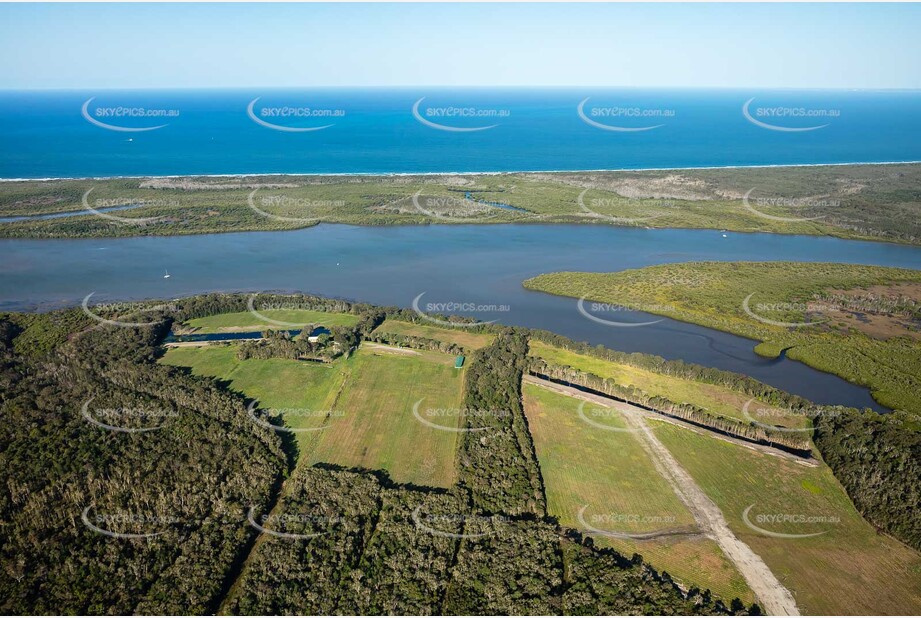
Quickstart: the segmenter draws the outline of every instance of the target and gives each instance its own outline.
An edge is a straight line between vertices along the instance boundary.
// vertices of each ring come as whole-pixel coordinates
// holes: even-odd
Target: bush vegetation
[[[396,484],[382,471],[342,468],[323,463],[288,468],[290,461],[277,434],[252,422],[241,397],[219,382],[155,363],[170,323],[222,312],[245,310],[245,295],[211,295],[174,301],[171,306],[146,313],[153,326],[133,328],[97,326],[73,310],[37,316],[9,315],[0,320],[0,407],[4,420],[0,459],[8,483],[0,505],[1,606],[9,613],[366,613],[576,613],[617,611],[621,613],[716,614],[757,612],[736,602],[727,606],[696,590],[686,593],[641,560],[599,549],[547,516],[543,483],[521,402],[521,379],[528,366],[529,331],[492,326],[475,328],[494,337],[491,344],[472,353],[465,369],[464,407],[481,413],[466,416],[467,427],[484,430],[464,432],[457,460],[459,483],[446,489]],[[412,321],[403,311],[297,296],[270,300],[356,314],[360,319],[337,338],[345,350],[369,336],[386,316]],[[84,419],[80,407],[93,396],[93,408],[168,410],[165,419],[152,414],[117,421],[134,429],[162,423],[156,431],[129,433],[108,431]],[[121,534],[163,533],[145,539],[118,539],[95,532],[80,522],[85,507],[93,521]],[[266,529],[304,539],[259,532],[249,523],[250,515]],[[665,369],[695,373],[694,366],[666,364]],[[636,361],[659,367],[660,360],[636,357]],[[756,391],[758,383],[733,377]],[[731,380],[725,374],[712,374],[710,380]]]
[[[245,510],[251,505],[265,507],[284,471],[284,457],[278,437],[247,422],[243,401],[212,384],[153,363],[162,328],[104,328],[88,330],[62,341],[56,336],[35,347],[33,336],[23,345],[4,337],[0,403],[4,429],[0,438],[0,462],[8,489],[0,495],[0,562],[0,606],[6,614],[205,613],[214,611],[253,532],[245,527]],[[83,410],[101,422],[133,429],[158,426],[158,430],[132,433],[106,430],[84,419]],[[32,323],[81,324],[77,315],[54,314]],[[93,530],[86,523],[118,534],[157,534],[146,538],[114,538]],[[1,332],[10,333],[9,321],[1,320]]]
[[[116,214],[121,217],[149,218],[153,220],[132,226],[85,213],[61,218],[0,223],[0,236],[24,238],[61,238],[171,235],[264,230],[289,230],[313,226],[320,222],[364,225],[451,224],[471,219],[488,223],[556,223],[624,226],[623,218],[645,218],[639,225],[662,228],[705,228],[747,232],[824,235],[918,244],[921,239],[918,190],[921,164],[897,164],[706,170],[525,173],[495,175],[377,176],[257,176],[222,178],[89,179],[5,182],[0,188],[0,215],[11,216],[86,212],[81,199],[90,188],[89,206],[135,205]],[[746,209],[741,198],[751,189],[753,202],[768,218]],[[434,218],[416,208],[411,197],[418,193],[423,208],[449,218]],[[584,201],[597,215],[584,212],[578,202],[584,191]],[[261,214],[247,204],[254,189],[253,203],[259,210],[288,220]],[[763,197],[780,203],[764,206],[755,201]],[[516,209],[492,207],[488,204],[505,204]],[[446,206],[429,204],[438,199]],[[783,221],[778,218],[814,220]]]

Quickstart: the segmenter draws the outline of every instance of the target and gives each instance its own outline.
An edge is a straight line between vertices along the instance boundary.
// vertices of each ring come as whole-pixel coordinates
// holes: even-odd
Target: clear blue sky
[[[728,4],[551,4],[338,4],[83,4],[4,4],[0,6],[0,88],[278,87],[440,85],[527,86],[921,88],[921,5],[867,4],[732,5]]]

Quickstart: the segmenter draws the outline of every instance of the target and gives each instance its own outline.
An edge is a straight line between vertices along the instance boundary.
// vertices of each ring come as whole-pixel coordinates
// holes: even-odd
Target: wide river
[[[95,291],[92,302],[177,297],[212,291],[296,291],[407,308],[424,292],[418,306],[424,310],[431,304],[450,303],[481,306],[482,311],[450,311],[502,323],[547,329],[580,340],[630,352],[643,352],[748,374],[764,382],[818,402],[880,408],[865,389],[788,359],[766,360],[754,354],[752,340],[668,319],[647,326],[627,327],[608,326],[588,319],[578,311],[576,300],[524,290],[520,282],[540,273],[562,270],[614,271],[656,264],[700,260],[783,260],[846,262],[921,269],[921,248],[815,237],[727,233],[704,230],[653,230],[596,226],[512,225],[362,227],[341,225],[323,225],[299,231],[111,239],[63,240],[0,240],[0,310],[30,310],[77,304],[88,294]],[[609,320],[642,322],[660,319],[634,311],[604,315]]]

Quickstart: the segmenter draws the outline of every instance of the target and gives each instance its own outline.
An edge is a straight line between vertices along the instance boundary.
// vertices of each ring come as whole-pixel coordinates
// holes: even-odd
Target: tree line
[[[622,385],[611,379],[602,377],[566,366],[551,364],[540,358],[531,357],[528,371],[535,375],[555,381],[573,385],[668,416],[684,420],[703,427],[743,440],[784,448],[802,456],[809,456],[811,451],[811,442],[809,438],[798,433],[785,432],[751,422],[747,423],[731,418],[714,415],[704,408],[688,403],[676,403],[665,397],[651,395],[633,385]]]

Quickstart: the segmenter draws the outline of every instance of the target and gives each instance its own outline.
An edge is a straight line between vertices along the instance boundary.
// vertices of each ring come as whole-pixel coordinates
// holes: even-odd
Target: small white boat
[[[170,278],[171,276],[168,271],[169,270],[165,270],[165,274],[164,274],[163,278],[166,279]]]

